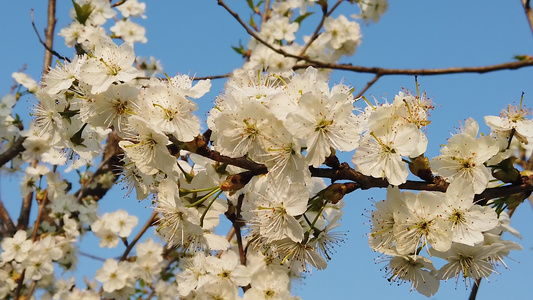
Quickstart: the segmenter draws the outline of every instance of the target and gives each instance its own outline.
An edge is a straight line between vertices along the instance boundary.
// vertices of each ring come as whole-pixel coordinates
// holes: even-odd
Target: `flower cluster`
[[[73,279],[57,280],[47,293],[48,298],[128,298],[149,289],[159,298],[212,299],[254,299],[291,299],[291,279],[300,278],[314,268],[322,271],[345,234],[338,231],[343,214],[344,196],[359,188],[388,187],[387,199],[375,203],[368,244],[388,261],[386,270],[389,281],[410,282],[412,288],[429,297],[438,291],[440,280],[489,277],[512,250],[520,250],[519,244],[501,239],[502,231],[520,236],[511,226],[505,207],[514,208],[529,195],[519,194],[494,200],[481,194],[496,183],[518,184],[531,177],[513,167],[517,150],[524,152],[524,145],[533,140],[533,124],[522,104],[509,108],[500,115],[484,117],[492,132],[479,136],[479,125],[472,119],[442,147],[441,154],[429,160],[425,155],[429,143],[425,133],[433,103],[424,93],[401,90],[390,103],[374,103],[354,96],[354,89],[343,82],[330,86],[327,70],[300,66],[294,57],[284,56],[254,38],[242,52],[248,58],[242,69],[234,70],[206,119],[208,130],[203,132],[195,101],[210,92],[211,82],[184,75],[152,77],[162,69],[158,60],[136,58],[133,43],[146,41],[144,29],[130,19],[144,16],[145,4],[130,0],[113,5],[105,0],[77,0],[71,13],[74,22],[60,32],[68,46],[76,47],[78,55],[52,67],[39,83],[20,72],[12,74],[17,83],[40,101],[33,109],[33,119],[25,131],[11,110],[23,93],[4,96],[0,102],[0,146],[2,151],[20,140],[25,150],[1,170],[15,172],[25,166],[20,187],[21,195],[38,200],[40,217],[31,240],[23,229],[1,241],[0,298],[11,296],[18,284],[12,279],[22,275],[21,284],[54,277],[54,263],[69,271],[76,267],[77,241],[90,231],[99,239],[100,248],[116,248],[122,240],[126,248],[121,258],[107,258],[85,290],[78,288]],[[296,42],[301,23],[310,15],[308,11],[317,0],[276,1],[256,32],[263,41],[285,52],[324,62],[335,62],[345,55],[353,55],[361,40],[360,25],[342,15],[325,14],[319,29],[301,45]],[[150,199],[154,213],[139,235],[153,224],[161,243],[149,238],[142,243],[130,238],[139,220],[122,209],[98,215],[98,201],[118,181],[125,183],[128,193],[135,190],[137,200]],[[354,17],[377,22],[387,8],[387,0],[356,1],[361,11]],[[218,235],[222,217],[231,221],[232,230],[227,237]],[[57,169],[78,173],[77,189]],[[338,153],[353,151],[352,164],[340,162]],[[436,256],[448,263],[437,270],[432,263]],[[409,176],[424,180],[415,182],[420,192],[403,191],[414,186]],[[97,171],[89,170],[94,160],[102,155]],[[115,22],[108,33],[103,25],[112,18]]]

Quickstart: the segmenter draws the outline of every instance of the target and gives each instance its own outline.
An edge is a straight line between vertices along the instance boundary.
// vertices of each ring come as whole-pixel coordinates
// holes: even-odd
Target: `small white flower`
[[[91,57],[87,59],[81,70],[80,76],[80,80],[87,83],[92,86],[91,93],[96,94],[106,91],[114,82],[128,82],[142,74],[133,65],[135,58],[135,54],[132,46],[128,43],[123,43],[120,47],[112,42],[102,42],[96,45]]]
[[[13,260],[18,262],[22,262],[27,256],[33,245],[32,241],[27,239],[27,233],[23,230],[18,230],[12,238],[10,237],[4,238],[1,244],[2,252],[0,256],[2,258],[2,262],[9,262]]]
[[[473,188],[475,194],[481,193],[486,187],[491,177],[490,172],[484,163],[499,152],[498,142],[490,136],[484,136],[477,139],[478,125],[473,119],[467,119],[465,126],[465,132],[454,135],[449,140],[447,145],[441,149],[441,154],[430,161],[430,165],[431,169],[451,182],[458,180],[463,180],[469,183]]]
[[[95,278],[98,281],[103,283],[103,291],[110,293],[119,290],[126,286],[126,281],[129,277],[129,273],[124,262],[118,263],[114,259],[110,258],[105,261],[105,262],[102,268],[96,271]]]
[[[18,84],[20,84],[26,88],[27,88],[30,93],[34,93],[37,91],[38,87],[38,83],[28,75],[24,73],[20,72],[15,72],[11,74],[13,75],[12,76]]]

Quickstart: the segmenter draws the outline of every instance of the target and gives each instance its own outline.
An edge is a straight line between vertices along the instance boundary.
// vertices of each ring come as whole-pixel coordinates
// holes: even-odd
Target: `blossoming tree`
[[[0,200],[1,241],[0,268],[0,297],[17,299],[36,295],[56,299],[138,298],[143,299],[291,299],[292,282],[315,270],[326,269],[336,247],[344,238],[340,219],[354,216],[343,209],[345,201],[362,190],[383,188],[388,192],[366,213],[369,219],[368,244],[387,265],[383,268],[390,282],[408,282],[412,290],[429,297],[438,292],[441,281],[462,280],[470,284],[474,299],[481,280],[490,278],[521,245],[502,236],[505,232],[521,236],[510,224],[511,215],[533,192],[532,154],[533,126],[523,95],[518,102],[480,120],[468,118],[433,158],[425,154],[433,141],[427,132],[434,104],[414,79],[414,91],[402,90],[389,101],[380,101],[364,93],[381,78],[392,74],[429,75],[508,70],[533,66],[530,56],[518,56],[516,61],[491,66],[441,69],[383,69],[339,63],[343,58],[353,56],[362,40],[360,24],[377,23],[387,11],[387,0],[335,1],[315,0],[247,1],[247,19],[224,0],[216,2],[251,38],[233,49],[244,57],[242,67],[222,76],[196,77],[163,73],[158,59],[136,57],[134,44],[147,42],[145,29],[135,19],[145,17],[145,4],[134,0],[121,1],[89,0],[72,1],[71,22],[58,33],[77,54],[67,57],[54,48],[55,0],[49,0],[49,20],[44,38],[38,37],[46,53],[44,69],[40,83],[23,72],[12,73],[17,85],[0,100],[0,161],[3,174],[21,173],[21,209],[17,219]],[[97,237],[101,248],[123,247],[120,257],[104,258],[99,269],[85,283],[59,274],[76,268],[79,241],[90,233]],[[124,193],[144,202],[154,211],[139,231],[134,231],[140,220],[123,209],[105,213],[97,212],[108,191],[117,185],[125,187]],[[212,89],[211,80],[225,80],[224,89],[214,101],[205,121],[196,115],[197,101]],[[360,90],[346,84],[329,82],[335,70],[372,74],[373,78]],[[23,97],[36,97],[30,120],[12,113]],[[528,19],[533,20],[528,0],[522,3]],[[151,227],[156,228],[156,237],[144,238]],[[480,133],[480,121],[491,129]]]

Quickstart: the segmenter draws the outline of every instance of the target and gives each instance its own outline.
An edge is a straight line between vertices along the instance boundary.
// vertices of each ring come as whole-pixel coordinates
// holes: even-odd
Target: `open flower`
[[[455,135],[450,138],[447,145],[441,149],[441,154],[431,160],[430,165],[431,169],[451,182],[458,180],[463,180],[469,183],[473,187],[474,193],[478,194],[485,189],[491,177],[490,172],[484,163],[499,152],[498,142],[490,136],[484,136],[477,139],[478,125],[473,119],[468,119],[465,124],[465,131]]]

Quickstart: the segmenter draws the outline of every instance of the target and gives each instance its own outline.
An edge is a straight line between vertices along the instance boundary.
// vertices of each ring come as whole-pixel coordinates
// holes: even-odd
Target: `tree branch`
[[[380,76],[381,75],[375,75],[375,77],[370,81],[366,84],[366,86],[353,98],[357,99],[363,95],[369,88],[379,80]]]
[[[0,155],[0,167],[1,167],[5,164],[10,161],[19,154],[23,152],[25,149],[23,145],[24,140],[25,141],[26,137],[19,137],[13,144],[10,148],[1,154]]]
[[[521,0],[522,5],[523,5],[527,20],[528,20],[529,25],[532,32],[533,34],[533,12],[530,5],[530,0]]]
[[[218,0],[218,5],[224,7],[228,13],[234,17],[241,26],[245,29],[248,34],[273,51],[286,57],[294,58],[298,61],[304,61],[308,63],[294,66],[293,69],[304,69],[310,66],[327,69],[343,70],[361,73],[369,73],[381,76],[390,75],[438,75],[464,73],[484,73],[502,70],[513,70],[529,66],[533,66],[533,58],[515,62],[510,62],[486,66],[476,67],[457,67],[433,69],[392,69],[376,67],[371,67],[355,66],[351,64],[339,64],[322,62],[314,60],[304,56],[296,55],[287,52],[282,49],[276,48],[260,37],[248,27],[238,14],[233,11],[225,4],[223,0]]]
[[[372,177],[364,175],[356,171],[346,163],[342,163],[338,169],[331,169],[310,167],[312,177],[330,178],[333,182],[339,180],[350,180],[359,184],[358,188],[364,190],[372,188],[385,188],[390,185],[386,179]],[[496,198],[523,192],[529,192],[533,191],[533,179],[523,178],[522,184],[514,184],[498,187],[485,189],[481,194],[475,195],[474,201],[478,201],[482,200],[487,201]],[[429,183],[421,181],[414,181],[408,180],[404,183],[398,186],[399,189],[412,190],[420,190],[446,192],[447,188],[449,184],[439,177],[436,177],[433,183]]]
[[[121,139],[114,131],[108,134],[106,146],[102,158],[102,160],[98,168],[89,179],[85,181],[80,189],[74,194],[77,198],[79,203],[86,195],[91,195],[97,200],[102,198],[106,194],[110,187],[106,187],[99,183],[97,183],[96,187],[90,187],[90,184],[99,176],[108,172],[113,172],[115,182],[118,178],[120,173],[120,168],[123,163],[119,156],[124,153],[118,144]]]
[[[2,201],[0,200],[0,219],[1,219],[6,231],[4,234],[4,232],[1,234],[9,235],[9,236],[13,235],[16,231],[15,225],[14,224]]]
[[[157,217],[158,213],[157,212],[153,212],[152,214],[145,224],[141,230],[137,235],[127,247],[120,259],[120,261],[124,261],[133,248],[142,236],[147,230],[150,226],[152,226]]]
[[[314,32],[311,36],[306,44],[302,49],[299,55],[299,56],[303,56],[307,50],[311,45],[318,37],[319,36],[319,32],[323,26],[324,23],[327,17],[329,17],[333,12],[343,1],[344,0],[338,0],[336,4],[332,7],[330,11],[328,12],[323,13],[322,17],[317,27]]]
[[[231,72],[224,74],[220,75],[216,75],[201,77],[196,77],[191,80],[196,81],[211,79],[210,80],[214,79],[218,79],[227,78],[231,76],[232,74],[232,72]]]
[[[341,70],[352,71],[358,73],[366,73],[375,74],[380,76],[391,75],[439,75],[465,73],[485,73],[503,70],[513,70],[525,67],[533,66],[533,59],[528,59],[524,60],[485,66],[473,67],[456,67],[432,69],[392,69],[376,67],[370,67],[356,66],[349,64],[341,64],[325,63],[316,61],[312,61],[308,64],[294,66],[294,69],[299,69],[306,68],[310,66],[321,68]],[[306,59],[304,60],[308,61],[310,60]]]
[[[53,49],[54,32],[56,21],[55,15],[56,7],[56,0],[48,0],[48,11],[47,26],[45,30],[46,45],[45,56],[44,54],[43,74],[47,74],[49,70],[52,63],[52,58],[53,52],[48,49]],[[32,24],[34,24],[33,19],[32,15]]]

